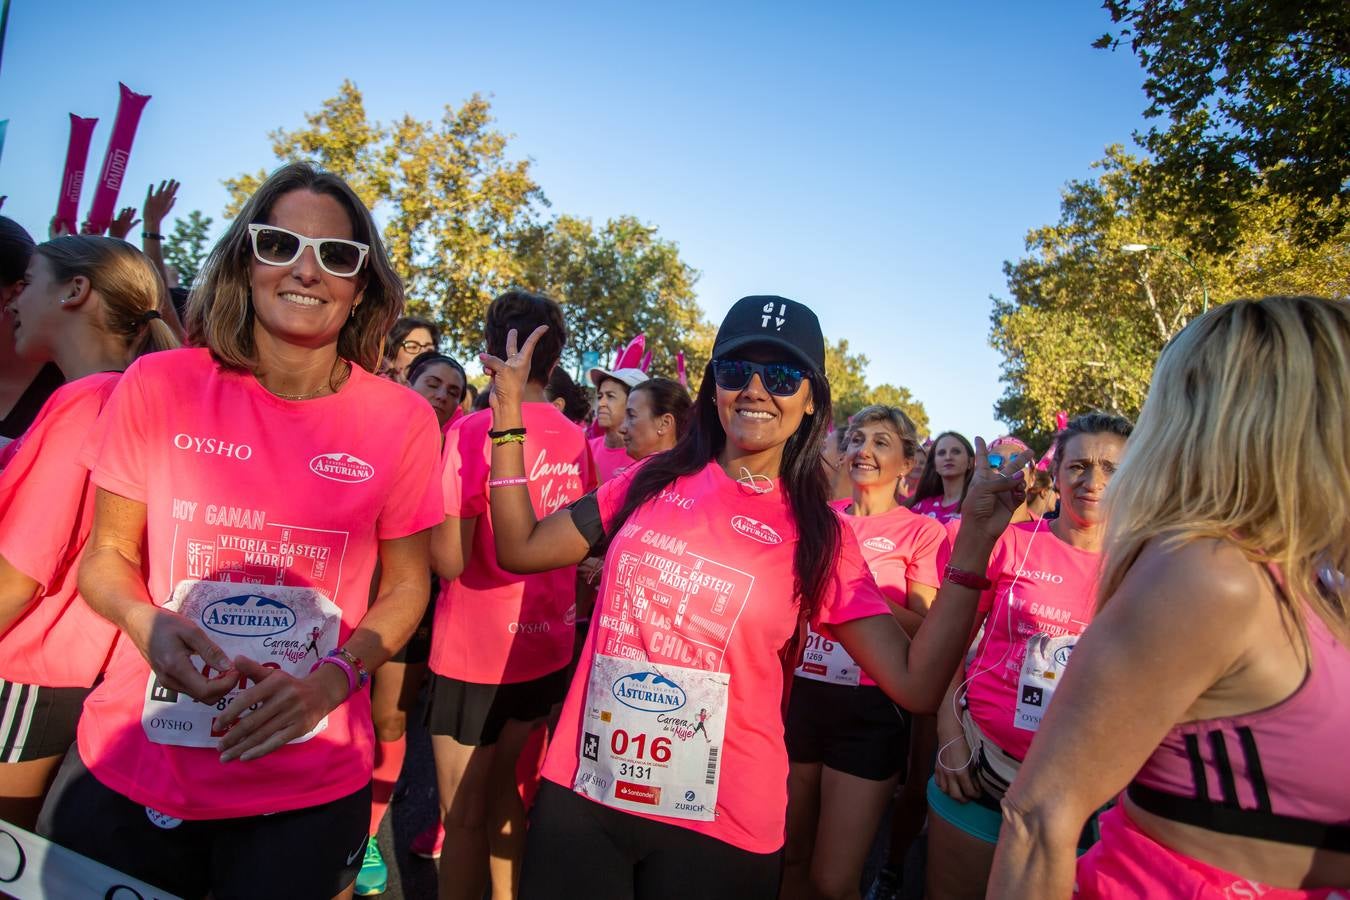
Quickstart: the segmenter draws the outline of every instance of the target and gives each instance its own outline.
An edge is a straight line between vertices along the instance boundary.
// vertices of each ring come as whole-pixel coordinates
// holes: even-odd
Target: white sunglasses
[[[349,277],[358,273],[363,266],[370,248],[368,244],[343,239],[329,238],[309,238],[276,226],[261,224],[250,224],[248,228],[255,258],[264,264],[276,266],[287,266],[295,262],[307,247],[312,247],[320,267],[329,274],[340,277]]]

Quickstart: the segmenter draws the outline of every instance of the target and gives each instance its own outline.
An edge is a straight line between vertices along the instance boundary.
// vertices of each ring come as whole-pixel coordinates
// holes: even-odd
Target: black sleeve
[[[568,506],[574,525],[589,544],[593,555],[600,555],[598,549],[605,541],[605,531],[595,492],[590,492]]]

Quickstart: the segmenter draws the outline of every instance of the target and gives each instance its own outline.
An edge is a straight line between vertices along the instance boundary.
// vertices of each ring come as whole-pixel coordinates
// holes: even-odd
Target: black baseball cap
[[[723,320],[718,330],[712,353],[713,358],[725,357],[741,348],[753,345],[768,345],[781,348],[812,371],[823,375],[825,368],[825,349],[823,335],[816,315],[804,304],[779,296],[757,295],[744,297],[736,302]]]

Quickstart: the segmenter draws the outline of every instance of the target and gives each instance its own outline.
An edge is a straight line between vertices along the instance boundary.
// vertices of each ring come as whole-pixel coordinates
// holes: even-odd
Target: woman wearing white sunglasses
[[[188,329],[195,348],[150,355],[128,368],[91,437],[87,454],[97,492],[94,528],[79,576],[88,604],[125,632],[80,722],[76,749],[67,756],[38,824],[55,841],[183,897],[330,897],[350,888],[367,845],[373,743],[367,675],[410,637],[429,597],[427,528],[442,519],[438,472],[439,429],[428,405],[413,393],[373,375],[383,338],[402,309],[402,293],[366,208],[341,178],[292,163],[265,181],[215,248],[189,304]]]

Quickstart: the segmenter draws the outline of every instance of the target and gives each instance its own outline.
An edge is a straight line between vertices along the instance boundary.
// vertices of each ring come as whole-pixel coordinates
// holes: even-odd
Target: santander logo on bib
[[[350,454],[339,452],[318,455],[311,459],[309,465],[311,471],[323,478],[340,483],[358,483],[366,481],[374,476],[375,470],[372,465]]]
[[[863,542],[863,546],[869,549],[879,552],[888,552],[893,551],[896,547],[895,543],[888,538],[880,536],[870,538]]]
[[[783,538],[771,527],[753,518],[742,515],[732,517],[731,524],[732,528],[743,535],[766,545],[776,545],[783,543]]]

